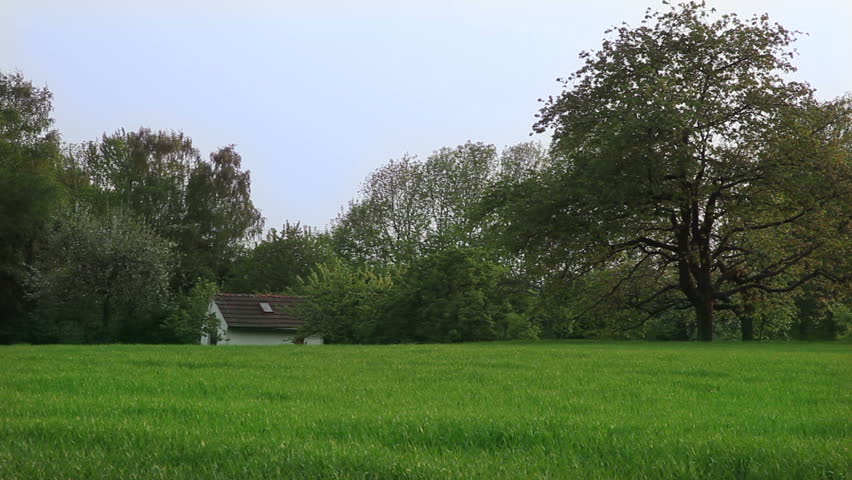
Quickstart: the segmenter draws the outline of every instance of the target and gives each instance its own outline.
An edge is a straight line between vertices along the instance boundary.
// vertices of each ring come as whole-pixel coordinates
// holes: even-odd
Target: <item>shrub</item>
[[[538,331],[531,327],[526,316],[513,311],[513,298],[518,295],[510,291],[507,284],[508,272],[506,268],[490,262],[481,250],[466,248],[448,248],[429,256],[420,258],[411,265],[395,288],[387,310],[382,331],[387,341],[446,342],[468,341],[535,337]]]
[[[371,343],[377,341],[377,332],[378,320],[382,315],[389,292],[393,285],[393,275],[377,273],[368,267],[348,265],[336,257],[328,262],[318,265],[305,279],[301,279],[297,292],[307,297],[307,301],[298,307],[295,313],[306,322],[299,335],[320,335],[329,343]]]

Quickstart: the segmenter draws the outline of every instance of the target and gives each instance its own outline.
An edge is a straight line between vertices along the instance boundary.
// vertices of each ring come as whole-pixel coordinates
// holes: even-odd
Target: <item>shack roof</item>
[[[214,296],[214,301],[229,327],[244,328],[257,328],[294,330],[300,328],[304,322],[294,316],[293,308],[304,301],[304,297],[276,295],[242,294],[221,293]],[[264,311],[262,303],[268,304],[271,308],[271,312]]]

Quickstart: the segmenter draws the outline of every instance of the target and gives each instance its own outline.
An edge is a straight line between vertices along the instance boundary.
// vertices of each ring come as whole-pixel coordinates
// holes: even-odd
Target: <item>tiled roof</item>
[[[294,317],[291,308],[304,301],[303,297],[275,295],[232,294],[221,293],[214,296],[214,300],[229,327],[250,328],[297,329],[303,325],[303,321]],[[269,313],[263,311],[260,303],[268,303],[274,311]]]

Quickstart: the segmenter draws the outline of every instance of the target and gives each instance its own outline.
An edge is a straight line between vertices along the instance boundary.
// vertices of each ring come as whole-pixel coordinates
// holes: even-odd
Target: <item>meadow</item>
[[[422,478],[628,478],[671,479],[704,478],[848,478],[852,374],[852,348],[848,344],[636,343],[545,342],[436,345],[223,347],[181,346],[16,346],[0,347],[0,479],[85,479]]]

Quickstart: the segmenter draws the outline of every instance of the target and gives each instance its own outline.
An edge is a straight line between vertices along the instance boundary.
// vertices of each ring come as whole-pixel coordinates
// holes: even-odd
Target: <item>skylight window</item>
[[[263,311],[267,313],[272,313],[273,311],[269,303],[261,303],[259,304]]]

